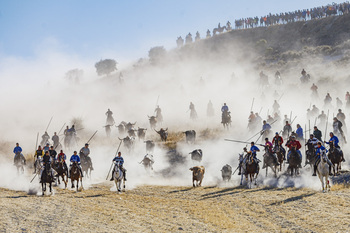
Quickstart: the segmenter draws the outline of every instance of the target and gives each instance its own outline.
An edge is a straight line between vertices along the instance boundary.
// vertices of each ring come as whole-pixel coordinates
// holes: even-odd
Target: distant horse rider
[[[267,154],[272,156],[274,161],[277,166],[279,165],[278,160],[275,153],[273,151],[273,147],[272,143],[267,139],[269,138],[265,138],[265,149]],[[266,168],[266,165],[264,161],[262,169]]]
[[[292,148],[295,148],[295,151],[298,153],[300,161],[298,162],[300,162],[298,166],[299,166],[300,169],[301,167],[302,155],[300,151],[301,145],[299,141],[298,140],[297,141],[295,136],[291,136],[291,140],[288,142],[287,146],[289,149],[287,156],[287,163],[289,163],[289,159],[292,152]]]
[[[79,153],[79,154],[82,159],[82,160],[86,160],[90,166],[90,169],[93,170],[94,170],[92,164],[91,157],[89,156],[90,152],[89,145],[87,142],[84,147],[82,147]]]
[[[15,154],[14,159],[14,163],[15,165],[17,161],[21,159],[23,159],[25,165],[26,161],[22,153],[22,149],[19,145],[19,143],[16,143],[16,147],[14,148],[13,153]]]
[[[338,153],[340,153],[342,156],[342,162],[346,162],[345,161],[343,154],[342,152],[341,154],[341,149],[339,145],[339,141],[338,137],[333,134],[333,132],[330,132],[330,138],[328,142],[324,141],[327,144],[333,143],[334,147],[337,149]]]
[[[274,149],[273,147],[275,154],[279,149],[282,153],[284,158],[282,159],[285,160],[286,160],[285,156],[286,152],[284,148],[283,147],[283,139],[279,134],[277,131],[275,134],[275,136],[272,141],[273,145],[274,143]]]
[[[80,171],[81,177],[84,177],[83,174],[81,167],[80,158],[78,154],[77,155],[77,151],[74,151],[74,154],[71,156],[70,161],[71,163],[69,169],[68,178],[70,178],[71,172],[71,170],[73,163],[77,163],[79,171]]]
[[[55,131],[54,134],[51,139],[52,139],[54,148],[57,149],[57,148],[59,144],[59,137]]]
[[[113,115],[113,113],[109,108],[108,111],[104,114],[107,116],[106,125],[114,125],[115,123],[114,119],[112,115]]]
[[[34,170],[33,174],[35,174],[37,172],[36,169],[38,162],[40,165],[40,162],[44,154],[44,152],[40,145],[39,144],[38,148],[35,153],[34,158],[35,158],[34,165]]]
[[[46,145],[49,141],[50,137],[46,131],[45,132],[42,136],[42,140],[40,144],[42,146]]]
[[[63,164],[63,166],[67,172],[68,174],[68,168],[66,162],[66,154],[62,151],[64,150],[60,150],[60,152],[57,156],[57,162],[62,162]]]
[[[225,121],[228,119],[229,115],[229,109],[227,105],[226,104],[225,102],[221,109],[222,115],[222,120]],[[224,123],[223,121],[222,123]]]
[[[126,169],[123,167],[124,161],[123,157],[121,156],[121,152],[118,152],[118,156],[117,156],[111,161],[114,162],[119,165],[119,167],[123,173],[124,179],[124,181],[127,181],[126,176]],[[114,166],[112,173],[112,178],[109,180],[112,181],[114,180],[113,174],[115,170],[115,168]]]
[[[46,151],[42,158],[42,163],[43,165],[41,171],[40,177],[41,180],[42,175],[43,172],[48,165],[50,167],[50,171],[52,178],[54,178],[53,173],[53,171],[51,165],[51,161],[52,161],[51,157],[49,153],[49,151]],[[40,179],[40,183],[41,183],[41,181]]]

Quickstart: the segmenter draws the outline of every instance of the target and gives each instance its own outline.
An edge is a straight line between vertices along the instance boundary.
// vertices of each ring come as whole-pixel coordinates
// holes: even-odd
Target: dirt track
[[[0,232],[7,232],[117,232],[242,232],[246,231],[263,232],[270,232],[274,231],[291,232],[345,232],[350,230],[350,189],[334,185],[335,190],[328,193],[322,193],[314,190],[289,188],[285,189],[272,189],[264,188],[248,189],[236,187],[228,188],[206,187],[197,188],[185,187],[144,186],[120,194],[110,191],[111,183],[106,183],[92,186],[88,189],[78,193],[74,191],[55,188],[55,195],[42,197],[21,192],[4,189],[0,189]]]

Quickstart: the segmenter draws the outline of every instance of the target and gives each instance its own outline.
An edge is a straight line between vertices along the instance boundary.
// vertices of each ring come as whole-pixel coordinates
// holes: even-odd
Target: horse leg
[[[267,178],[268,170],[268,166],[266,166],[266,176]]]
[[[76,187],[74,185],[74,181],[72,177],[71,180],[71,188],[72,188]]]
[[[52,183],[50,181],[49,186],[50,192],[52,195]]]
[[[44,184],[45,183],[42,183],[42,194],[43,196],[45,191]]]

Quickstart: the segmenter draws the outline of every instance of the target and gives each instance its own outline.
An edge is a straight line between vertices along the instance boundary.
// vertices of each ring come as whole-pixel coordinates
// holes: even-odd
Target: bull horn
[[[118,137],[119,140],[124,140],[122,139],[121,139]]]

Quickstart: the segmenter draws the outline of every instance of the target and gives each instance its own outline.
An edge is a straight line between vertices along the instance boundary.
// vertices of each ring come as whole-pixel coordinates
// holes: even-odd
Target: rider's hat
[[[276,132],[275,135],[276,133],[276,135],[280,133]]]
[[[90,145],[87,143],[85,143],[85,146]]]

